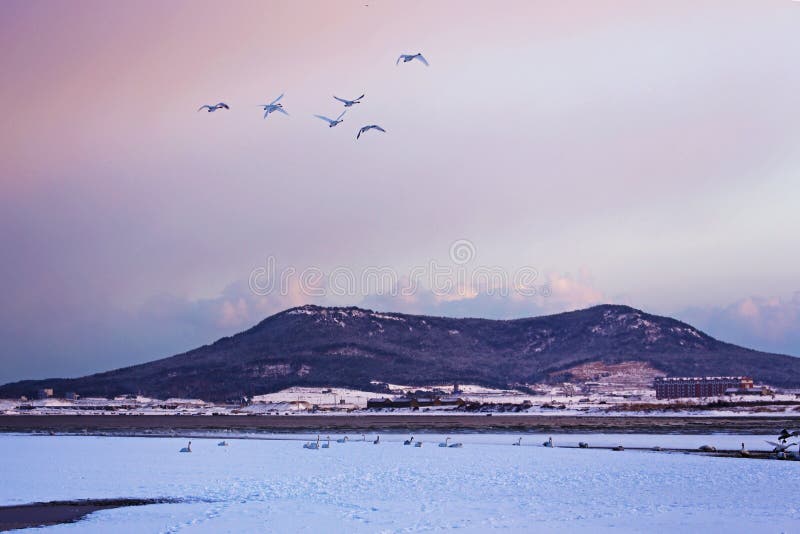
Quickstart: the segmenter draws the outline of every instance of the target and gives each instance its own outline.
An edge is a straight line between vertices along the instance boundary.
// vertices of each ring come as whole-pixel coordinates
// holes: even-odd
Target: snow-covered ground
[[[185,499],[184,503],[125,508],[98,512],[77,523],[47,528],[57,532],[361,532],[458,531],[557,532],[796,532],[800,519],[800,505],[796,498],[800,462],[734,459],[670,453],[547,448],[541,447],[544,435],[525,435],[522,447],[511,446],[516,434],[454,435],[465,447],[458,449],[436,447],[442,435],[416,435],[425,443],[421,449],[402,445],[403,435],[382,435],[380,446],[367,442],[332,443],[329,449],[309,450],[301,448],[306,436],[284,436],[277,440],[229,439],[230,447],[217,447],[218,439],[194,439],[190,455],[177,452],[186,444],[184,439],[10,435],[0,435],[0,505],[64,499],[115,497],[169,497]],[[660,446],[693,448],[706,443],[722,448],[738,448],[743,440],[749,449],[767,448],[763,436],[595,435],[553,436],[556,445],[586,440],[592,445]]]

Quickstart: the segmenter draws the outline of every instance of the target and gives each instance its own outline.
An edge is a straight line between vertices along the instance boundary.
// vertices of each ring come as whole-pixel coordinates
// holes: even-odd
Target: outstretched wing
[[[767,440],[765,440],[767,443],[775,447],[781,448],[783,445],[779,443]]]
[[[197,109],[199,110],[196,111],[200,111],[204,109],[211,109],[211,106],[209,105],[204,105]]]
[[[405,58],[407,56],[403,55],[400,55],[396,62],[396,65],[399,65],[399,62]]]
[[[418,59],[424,64],[429,67],[429,63],[428,62],[421,53],[414,56]]]
[[[337,117],[336,121],[339,121],[345,114],[347,110],[345,110]]]
[[[335,121],[327,117],[320,115],[316,115],[315,113],[314,117],[316,117],[325,121],[329,123],[335,122]]]
[[[385,133],[387,131],[381,127],[377,125],[372,125],[372,129],[373,128]]]
[[[285,93],[282,93],[281,95],[274,100],[272,101],[270,105],[274,105],[283,98],[283,97]]]
[[[355,101],[357,101],[363,99],[365,96],[365,94],[362,94],[362,95],[355,99]]]
[[[357,135],[357,139],[359,139],[361,134],[365,131],[365,129],[363,126],[359,131]]]
[[[219,108],[230,109],[228,105],[223,102],[221,102],[215,105]]]
[[[290,115],[284,109],[280,107],[273,108],[275,109],[273,110],[278,111],[286,115]]]
[[[334,95],[333,98],[343,103],[347,104],[349,101],[346,100],[338,97]]]
[[[268,107],[265,107],[264,118],[265,119],[267,118],[271,111],[272,110]]]

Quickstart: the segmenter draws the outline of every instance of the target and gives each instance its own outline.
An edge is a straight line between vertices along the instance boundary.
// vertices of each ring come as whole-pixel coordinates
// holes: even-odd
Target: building
[[[37,395],[39,399],[44,399],[53,397],[55,391],[51,388],[46,388],[38,390]]]
[[[708,397],[725,395],[731,388],[741,392],[745,392],[753,388],[753,381],[751,377],[737,376],[724,376],[720,377],[655,377],[654,385],[657,399],[683,398],[690,397]]]
[[[466,404],[464,400],[458,397],[447,397],[434,396],[430,397],[406,397],[384,398],[372,398],[367,400],[367,409],[402,408],[418,409],[421,407],[459,406]]]

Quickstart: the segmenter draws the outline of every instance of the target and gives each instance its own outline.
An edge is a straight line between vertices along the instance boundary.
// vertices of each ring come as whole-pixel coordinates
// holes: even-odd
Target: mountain
[[[715,375],[751,375],[756,381],[778,386],[800,386],[800,358],[760,352],[721,342],[682,322],[666,317],[656,316],[625,306],[605,305],[554,315],[513,320],[462,319],[377,312],[358,308],[328,308],[309,305],[290,309],[269,317],[248,330],[185,353],[152,362],[74,379],[52,379],[11,383],[0,387],[0,397],[31,396],[40,388],[53,387],[57,396],[71,390],[85,396],[136,393],[159,398],[186,397],[219,400],[266,393],[297,385],[343,387],[377,390],[373,381],[417,385],[472,383],[496,387],[577,378],[576,370],[591,364],[618,364],[624,362],[641,362],[659,374],[678,376]]]

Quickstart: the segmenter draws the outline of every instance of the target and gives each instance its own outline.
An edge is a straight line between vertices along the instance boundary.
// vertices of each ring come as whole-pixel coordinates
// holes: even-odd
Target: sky
[[[719,338],[758,349],[800,356],[800,209],[800,68],[800,1],[641,1],[395,2],[369,0],[332,2],[135,2],[7,0],[0,4],[0,101],[5,102],[0,135],[0,383],[28,378],[82,375],[172,355],[238,332],[285,308],[306,303],[364,306],[386,311],[497,318],[533,316],[612,302],[683,319]],[[370,291],[368,285],[338,295],[331,273],[362,273],[378,267],[396,272],[395,288],[414,286],[409,292]],[[483,268],[506,273],[535,272],[530,293],[492,291],[496,284],[466,284],[457,274]],[[262,294],[253,287],[254,276],[272,261],[287,280],[283,290]],[[430,272],[432,262],[456,273],[453,287],[442,292],[430,283],[410,284],[420,270]],[[343,108],[331,96],[352,97],[367,94],[334,129],[312,115],[336,116]],[[289,116],[274,113],[265,120],[258,106],[280,96]],[[419,52],[431,63],[395,64],[399,54]],[[359,126],[379,123],[387,133],[372,131],[355,140]],[[208,113],[197,108],[221,101],[232,109]],[[458,245],[466,247],[468,258],[452,256]],[[309,268],[324,276],[298,279]]]

